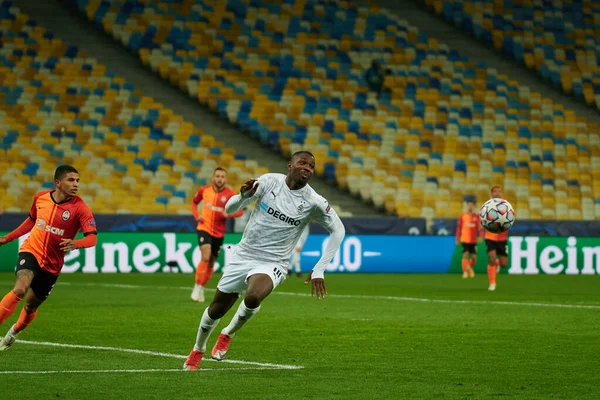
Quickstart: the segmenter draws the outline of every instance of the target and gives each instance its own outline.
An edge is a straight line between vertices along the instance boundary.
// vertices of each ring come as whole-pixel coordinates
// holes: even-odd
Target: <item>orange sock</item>
[[[203,285],[202,283],[204,279],[204,275],[206,274],[206,270],[208,269],[208,263],[201,260],[197,267],[195,277],[195,281],[197,285]]]
[[[30,314],[26,314],[25,308],[23,308],[21,312],[18,320],[16,324],[14,325],[13,330],[17,333],[25,329],[33,320],[37,315],[37,309],[34,313]]]
[[[206,285],[212,276],[214,272],[214,268],[209,268],[207,267],[201,283],[199,283],[203,286],[207,286]]]
[[[7,318],[13,314],[18,304],[22,300],[11,290],[2,300],[0,303],[0,324],[2,324]]]
[[[469,260],[469,264],[471,268],[472,267],[474,266],[476,262],[476,258],[472,258]]]
[[[463,272],[467,272],[469,267],[469,260],[463,258],[462,261],[462,270]]]
[[[500,265],[500,260],[498,259],[496,259],[495,264],[496,267],[499,267]]]
[[[494,265],[488,265],[487,272],[488,270],[488,275],[489,283],[492,284],[496,284],[496,273],[497,275],[496,266]]]

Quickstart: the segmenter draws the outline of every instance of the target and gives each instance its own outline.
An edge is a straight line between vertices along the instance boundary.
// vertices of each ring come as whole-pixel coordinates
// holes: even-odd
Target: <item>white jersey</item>
[[[310,224],[307,224],[303,230],[299,239],[295,247],[297,249],[302,249],[304,246],[308,237],[310,229]]]
[[[243,236],[233,255],[235,259],[248,260],[256,260],[279,264],[283,267],[287,266],[290,256],[304,229],[313,219],[330,232],[336,230],[343,231],[343,224],[333,209],[323,197],[318,194],[308,185],[300,189],[292,190],[286,185],[286,175],[274,173],[261,175],[258,179],[258,187],[254,196],[243,200],[240,208],[245,206],[256,200],[257,202],[244,231]],[[233,197],[230,202],[235,201]]]

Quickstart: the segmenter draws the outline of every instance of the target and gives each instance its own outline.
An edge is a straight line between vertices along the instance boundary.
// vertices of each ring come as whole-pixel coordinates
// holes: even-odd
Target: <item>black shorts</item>
[[[211,236],[208,232],[204,231],[197,231],[198,237],[199,247],[207,244],[211,244],[211,250],[212,256],[216,258],[218,257],[224,241],[224,237],[218,238]]]
[[[45,301],[50,294],[58,278],[58,277],[41,268],[36,258],[31,253],[25,252],[20,252],[16,269],[16,273],[21,270],[29,270],[33,272],[34,277],[31,283],[30,288],[38,299]]]
[[[462,243],[463,251],[463,253],[476,254],[477,252],[476,244],[464,243]]]
[[[508,256],[507,247],[507,241],[497,241],[486,239],[486,246],[487,252],[494,251],[496,251],[496,255],[499,256]]]

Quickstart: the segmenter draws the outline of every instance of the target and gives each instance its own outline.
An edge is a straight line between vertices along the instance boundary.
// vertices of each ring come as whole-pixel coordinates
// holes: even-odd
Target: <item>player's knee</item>
[[[262,297],[256,293],[247,293],[246,297],[244,299],[245,306],[250,309],[254,309],[259,307],[261,303],[262,299]]]
[[[21,298],[21,299],[25,297],[27,290],[28,289],[20,287],[16,287],[13,289],[13,293],[18,297]]]
[[[38,307],[39,307],[38,305],[26,304],[25,303],[24,309],[27,314],[32,314],[37,311]]]
[[[209,263],[211,259],[211,257],[210,253],[206,255],[202,254],[201,259],[202,262]]]

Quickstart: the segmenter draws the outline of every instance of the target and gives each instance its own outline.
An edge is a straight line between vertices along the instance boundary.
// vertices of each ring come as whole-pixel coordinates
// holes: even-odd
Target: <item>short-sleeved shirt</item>
[[[457,239],[459,239],[461,243],[471,244],[475,244],[477,241],[477,233],[481,228],[479,215],[476,213],[471,213],[465,212],[461,214],[458,222],[457,231]]]
[[[193,202],[196,205],[203,201],[201,214],[203,218],[203,222],[198,222],[197,227],[197,231],[204,231],[216,238],[223,238],[226,230],[226,219],[223,215],[227,201],[236,194],[230,187],[224,187],[222,191],[216,192],[211,184],[201,187],[194,197]],[[230,216],[237,217],[243,215],[243,209],[238,212]]]
[[[59,275],[64,263],[65,252],[60,249],[60,242],[64,239],[74,239],[77,233],[81,230],[84,234],[97,233],[96,222],[89,208],[81,198],[76,196],[62,203],[57,203],[52,196],[55,190],[36,193],[30,212],[29,217],[36,221],[30,235],[21,246],[20,251],[31,253],[37,260],[41,268],[54,275]]]
[[[308,185],[296,190],[291,190],[286,183],[286,175],[274,173],[261,175],[258,179],[258,187],[255,195],[243,201],[246,205],[256,200],[257,203],[246,226],[243,236],[235,251],[236,258],[240,259],[273,262],[286,266],[292,252],[299,240],[305,227],[313,219],[330,232],[341,223],[336,213],[326,200]]]

